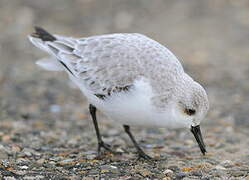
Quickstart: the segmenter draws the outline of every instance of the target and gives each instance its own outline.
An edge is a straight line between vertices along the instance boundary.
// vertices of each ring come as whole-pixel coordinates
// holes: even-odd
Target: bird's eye
[[[187,115],[191,116],[195,114],[197,112],[193,109],[185,109],[185,111],[184,111]]]

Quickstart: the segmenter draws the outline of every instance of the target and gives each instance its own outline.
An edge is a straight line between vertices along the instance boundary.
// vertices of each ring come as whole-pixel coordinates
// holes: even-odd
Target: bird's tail
[[[52,42],[57,40],[57,38],[53,35],[47,32],[47,31],[40,27],[35,27],[35,32],[28,36],[29,40],[37,47],[45,51],[51,55],[51,57],[43,58],[37,61],[36,62],[37,65],[47,70],[52,71],[63,71],[64,69],[62,65],[57,59],[54,53],[48,45],[47,42]]]
[[[40,27],[35,27],[35,32],[30,35],[33,37],[38,38],[42,40],[43,41],[55,41],[56,39],[55,37],[42,28]]]

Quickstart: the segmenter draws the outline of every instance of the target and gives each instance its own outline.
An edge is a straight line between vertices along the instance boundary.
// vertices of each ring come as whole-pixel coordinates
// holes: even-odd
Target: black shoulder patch
[[[106,97],[110,96],[114,93],[124,92],[129,91],[132,86],[133,85],[126,85],[128,86],[120,87],[115,87],[111,89],[112,88],[107,89],[105,88],[102,90],[106,92],[106,94],[96,94],[94,95],[100,99],[104,100]]]

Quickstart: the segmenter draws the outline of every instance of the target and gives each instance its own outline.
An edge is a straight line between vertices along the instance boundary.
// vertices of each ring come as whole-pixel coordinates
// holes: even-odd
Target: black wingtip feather
[[[44,41],[55,41],[56,39],[55,37],[42,28],[40,27],[35,26],[34,29],[35,29],[35,33],[31,34],[31,36],[42,39]]]

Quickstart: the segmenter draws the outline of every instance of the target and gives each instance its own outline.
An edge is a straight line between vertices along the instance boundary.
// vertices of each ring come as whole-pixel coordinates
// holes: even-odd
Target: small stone
[[[161,180],[172,180],[171,177],[165,177]]]
[[[22,176],[26,174],[27,172],[28,171],[20,170],[19,171],[15,171],[15,174],[18,175]]]
[[[33,150],[32,149],[24,148],[22,151],[25,156],[31,157],[33,153],[32,152]]]
[[[41,165],[44,164],[45,160],[45,159],[42,158],[42,159],[37,160],[37,163]]]
[[[226,168],[232,167],[234,164],[231,160],[225,160],[226,161],[222,161],[220,164]]]
[[[5,149],[1,148],[0,149],[0,160],[4,160],[8,159],[8,154]]]
[[[226,168],[220,165],[218,165],[214,167],[216,168],[214,169],[221,170],[226,170]]]
[[[90,175],[95,175],[99,174],[99,173],[98,169],[92,169],[87,173]]]
[[[19,165],[29,165],[30,163],[30,161],[24,158],[19,158],[16,160],[16,164]]]
[[[193,171],[192,170],[191,175],[196,176],[202,176],[203,175],[201,171]]]
[[[29,168],[28,166],[21,166],[18,168],[25,170]]]
[[[21,148],[17,145],[12,145],[11,150],[16,153],[21,151]]]
[[[118,148],[117,147],[116,152],[122,153],[126,152],[121,148]]]
[[[83,179],[81,180],[96,180],[92,177],[83,177]]]
[[[101,172],[106,173],[106,172],[117,173],[119,172],[118,168],[116,166],[108,165],[105,165],[101,166]]]
[[[67,165],[69,165],[73,163],[74,161],[74,159],[67,159],[63,160],[57,163],[62,166]]]
[[[7,160],[3,160],[1,161],[2,163],[2,167],[3,165],[6,169],[9,165],[11,163]]]
[[[145,169],[143,170],[141,170],[140,173],[143,177],[147,177],[151,175],[151,172],[149,170]]]
[[[179,171],[181,169],[179,167],[173,165],[171,166],[170,166],[167,168],[173,171]]]
[[[201,180],[210,180],[210,178],[208,177],[202,177]]]
[[[26,180],[39,180],[44,179],[44,176],[40,175],[36,176],[24,176],[23,179]]]
[[[57,164],[55,163],[57,162],[51,161],[49,162],[48,163],[48,164],[53,165]]]
[[[90,154],[86,156],[86,159],[91,160],[95,159],[96,157],[96,155],[92,154]]]
[[[169,176],[173,175],[173,171],[171,169],[167,169],[162,173],[164,174],[168,176]]]
[[[237,177],[244,176],[246,172],[237,170],[235,172],[234,170],[231,174],[232,176]]]
[[[9,176],[5,176],[4,179],[5,180],[16,180],[16,178],[14,177]]]
[[[187,173],[183,172],[180,172],[176,173],[176,178],[181,179],[185,177],[186,177]]]

